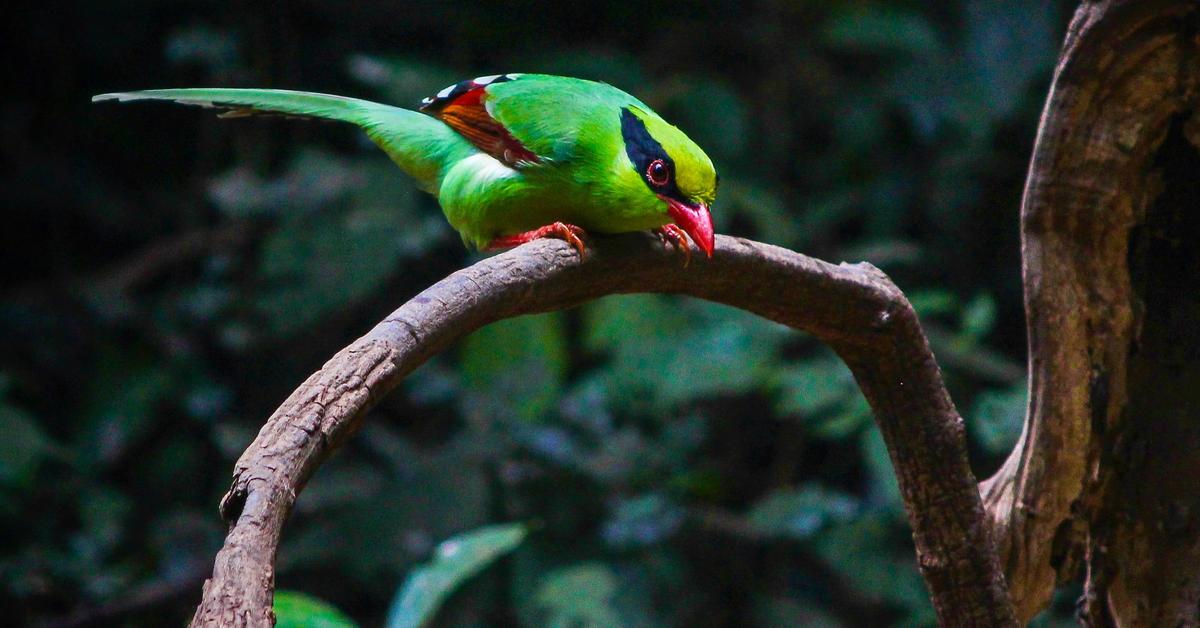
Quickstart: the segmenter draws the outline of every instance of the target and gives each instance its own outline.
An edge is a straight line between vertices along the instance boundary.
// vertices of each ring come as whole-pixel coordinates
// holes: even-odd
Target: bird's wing
[[[474,151],[471,146],[445,125],[413,111],[363,100],[334,95],[286,90],[219,88],[186,88],[182,89],[163,89],[104,94],[93,97],[93,101],[117,100],[121,101],[162,100],[221,109],[223,118],[263,114],[269,114],[330,119],[356,124],[402,168],[415,178],[423,188],[436,193],[446,166]]]
[[[465,138],[481,151],[511,167],[518,168],[538,164],[543,158],[527,147],[509,131],[503,123],[491,114],[489,103],[493,98],[489,92],[493,86],[519,79],[522,74],[505,74],[480,77],[456,83],[423,100],[419,110],[440,120]]]
[[[552,162],[564,162],[579,155],[579,143],[590,127],[611,126],[613,131],[619,128],[619,110],[626,102],[637,103],[635,99],[605,84],[572,78],[535,74],[503,74],[476,78],[452,85],[422,102],[421,110],[443,121],[482,151],[517,169]]]

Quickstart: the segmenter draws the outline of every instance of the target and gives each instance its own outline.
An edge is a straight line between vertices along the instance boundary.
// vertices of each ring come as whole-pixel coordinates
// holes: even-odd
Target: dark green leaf
[[[864,515],[840,525],[827,527],[816,537],[814,545],[816,552],[864,597],[885,600],[903,610],[907,616],[901,625],[912,626],[934,625],[934,619],[927,592],[917,569],[911,550],[896,544],[892,537],[905,535],[905,524],[899,515],[886,512],[877,512]]]
[[[956,296],[949,291],[936,289],[913,291],[907,295],[911,304],[921,318],[926,318],[950,313],[957,310],[959,302]]]
[[[786,330],[747,313],[709,304],[652,295],[606,297],[587,308],[585,342],[589,349],[612,355],[612,362],[603,372],[608,388],[624,392],[616,399],[627,405],[640,402],[660,411],[674,404],[715,394],[744,392],[763,384],[772,366],[774,351]]]
[[[268,319],[270,332],[285,335],[304,329],[325,315],[367,296],[400,269],[400,261],[422,252],[445,230],[444,220],[436,216],[418,217],[415,211],[415,189],[397,182],[392,166],[374,159],[369,167],[352,167],[346,160],[308,152],[295,162],[292,172],[272,184],[252,206],[272,207],[274,202],[290,208],[279,227],[267,237],[261,254],[259,276],[263,285],[255,306]],[[310,203],[321,211],[296,212],[295,203]]]
[[[611,569],[601,563],[584,563],[579,565],[559,569],[549,573],[541,581],[534,598],[540,625],[549,628],[614,628],[626,625],[614,605],[619,583]]]
[[[988,390],[980,394],[975,403],[969,432],[988,451],[995,454],[1001,454],[1009,451],[1019,438],[1024,422],[1027,403],[1027,386],[1022,382],[1006,390]]]
[[[156,363],[145,356],[121,350],[115,347],[106,347],[100,355],[94,368],[96,375],[91,381],[84,401],[82,438],[77,444],[77,453],[80,460],[89,463],[112,464],[151,429],[156,419],[155,409],[169,397],[176,387],[175,377],[167,365]]]
[[[972,343],[980,341],[990,333],[995,323],[996,313],[996,306],[994,298],[988,294],[984,293],[977,296],[968,303],[962,312],[962,332],[965,340]]]
[[[853,3],[837,11],[825,25],[823,36],[825,41],[832,46],[868,53],[885,54],[899,52],[933,56],[944,52],[937,32],[924,16],[901,7],[870,3],[864,4]]]
[[[878,429],[871,429],[863,432],[860,442],[863,459],[870,477],[868,498],[871,502],[885,506],[898,507],[901,502],[900,492],[892,463],[885,443],[881,434]]]
[[[776,404],[776,410],[781,413],[802,415],[809,418],[816,414],[832,409],[849,397],[857,390],[852,374],[839,359],[833,358],[826,359],[822,358],[784,367],[777,372],[775,385],[780,391]]]
[[[358,625],[351,620],[335,607],[324,601],[304,593],[284,590],[276,592],[273,606],[276,619],[276,628],[353,628]]]
[[[684,518],[684,511],[661,494],[654,493],[635,498],[619,501],[614,509],[610,518],[603,526],[602,534],[606,542],[619,548],[651,545],[662,541],[677,530]]]
[[[46,454],[51,442],[48,436],[42,430],[33,416],[4,400],[0,390],[0,425],[4,426],[3,433],[0,437],[0,484],[24,484],[30,481],[37,465]]]
[[[525,538],[528,529],[522,524],[500,524],[486,527],[448,539],[439,545],[431,562],[415,568],[405,581],[397,595],[388,614],[387,624],[388,628],[417,628],[427,625],[433,618],[438,609],[454,590],[498,558],[515,549]]]
[[[774,536],[784,536],[802,539],[810,537],[826,525],[844,521],[853,516],[858,509],[858,501],[848,494],[813,483],[800,488],[774,491],[758,501],[747,514],[748,521],[762,533]]]
[[[543,418],[560,398],[567,367],[567,350],[562,314],[550,314],[518,317],[493,323],[471,335],[462,347],[462,366],[463,382],[471,394],[468,400],[470,407],[491,416],[512,417],[528,422]]]

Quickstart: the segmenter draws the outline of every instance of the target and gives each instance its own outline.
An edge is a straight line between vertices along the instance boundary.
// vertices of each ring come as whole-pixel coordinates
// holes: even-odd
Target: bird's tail
[[[161,100],[226,110],[221,117],[235,117],[259,114],[281,114],[291,116],[312,117],[349,122],[358,126],[404,170],[414,177],[422,188],[436,194],[446,167],[476,150],[467,141],[443,123],[429,116],[413,111],[368,101],[327,94],[273,89],[187,88],[183,89],[162,89],[103,94],[92,98],[93,102],[112,100],[124,101]]]

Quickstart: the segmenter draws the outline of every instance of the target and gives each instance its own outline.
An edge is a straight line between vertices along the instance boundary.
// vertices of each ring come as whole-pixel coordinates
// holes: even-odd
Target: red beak
[[[707,257],[711,258],[714,250],[714,234],[711,216],[708,206],[702,203],[692,206],[671,198],[661,197],[668,205],[668,212],[674,223],[684,230],[700,249],[704,251]]]

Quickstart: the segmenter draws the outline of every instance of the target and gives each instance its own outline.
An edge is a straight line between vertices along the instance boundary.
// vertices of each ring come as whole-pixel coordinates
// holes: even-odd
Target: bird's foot
[[[484,250],[493,250],[514,247],[534,240],[551,237],[564,240],[578,251],[581,258],[585,254],[585,245],[582,238],[586,236],[586,232],[578,226],[560,222],[557,222],[526,232],[511,235],[495,237]]]
[[[691,258],[691,252],[689,239],[683,229],[672,223],[669,223],[653,230],[662,240],[684,256],[684,268],[689,265]]]

